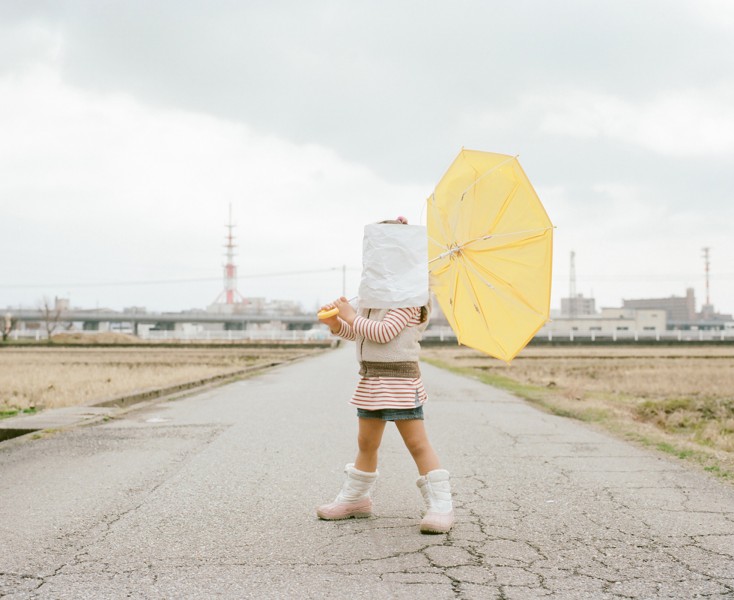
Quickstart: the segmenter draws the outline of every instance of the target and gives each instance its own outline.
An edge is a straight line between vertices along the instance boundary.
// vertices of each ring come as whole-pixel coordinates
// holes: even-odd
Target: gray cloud
[[[428,2],[206,2],[92,2],[38,3],[24,15],[17,5],[7,17],[43,23],[64,35],[62,65],[67,78],[76,85],[106,90],[122,90],[148,102],[194,110],[244,122],[296,142],[313,142],[334,148],[346,158],[363,162],[394,178],[422,180],[433,176],[451,154],[469,139],[484,147],[549,155],[555,140],[533,129],[538,123],[518,121],[502,132],[487,128],[478,133],[473,118],[488,110],[508,111],[525,95],[552,90],[588,89],[643,100],[659,90],[712,85],[733,67],[731,45],[725,31],[716,32],[697,23],[686,2],[579,2]],[[608,150],[590,141],[579,156],[602,155]]]

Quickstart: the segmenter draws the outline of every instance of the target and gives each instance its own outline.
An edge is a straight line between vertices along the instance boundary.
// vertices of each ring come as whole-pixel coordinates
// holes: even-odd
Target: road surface
[[[347,402],[357,378],[352,345],[241,381],[133,411],[107,422],[63,431],[42,439],[0,444],[0,596],[7,598],[305,598],[348,599],[682,598],[734,596],[734,488],[670,458],[645,451],[576,422],[544,413],[500,390],[429,366],[422,367],[430,401],[425,408],[429,433],[454,482],[457,524],[449,536],[421,536],[418,528],[422,501],[415,485],[416,471],[392,424],[386,431],[374,499],[377,517],[329,523],[315,519],[314,506],[333,499],[341,484],[343,466],[354,457],[356,418]]]

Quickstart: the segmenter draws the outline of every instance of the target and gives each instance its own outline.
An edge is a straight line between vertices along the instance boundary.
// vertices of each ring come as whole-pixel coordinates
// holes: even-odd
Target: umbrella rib
[[[486,328],[489,328],[489,323],[479,300],[479,297],[469,276],[468,269],[469,266],[466,261],[462,261],[462,265],[464,269],[466,284],[469,288],[474,298],[474,305],[484,321]],[[479,275],[480,280],[491,288],[495,288]]]
[[[554,227],[547,227],[547,228],[517,232],[511,234],[489,235],[468,242],[461,248],[464,249],[469,245],[495,238],[506,237],[523,234],[525,237],[519,240],[512,240],[489,248],[481,249],[468,249],[474,252],[481,252],[489,250],[496,250],[501,249],[509,245],[520,244],[535,241],[539,238],[543,238],[545,233],[550,230],[554,229]]]
[[[450,273],[453,279],[451,292],[448,297],[451,310],[450,315],[445,309],[444,312],[449,322],[457,337],[457,342],[462,343],[462,333],[459,320],[457,317],[457,311],[458,303],[456,302],[457,294],[461,278],[460,270],[455,267],[459,266],[452,260],[452,264],[446,265],[445,269],[450,269],[453,263],[454,268],[452,273]]]
[[[450,226],[455,238],[458,226],[459,220],[462,213],[461,208],[463,205],[466,192],[463,192],[456,203],[453,217],[453,221]]]
[[[481,316],[484,323],[484,327],[487,334],[497,346],[501,349],[503,353],[507,353],[507,350],[497,338],[492,335],[492,331],[488,320],[483,308],[476,290],[469,276],[468,268],[467,262],[462,260],[461,263],[464,273],[463,281],[464,285],[474,297],[474,307]],[[493,289],[495,287],[480,275],[479,279],[486,285]],[[456,307],[458,303],[454,301],[454,321],[458,323],[456,316]],[[454,285],[454,298],[456,298],[456,289],[459,285]],[[457,330],[456,335],[460,342],[461,338]],[[457,268],[457,281],[459,278],[459,272]]]
[[[523,297],[515,292],[515,295],[506,293],[503,289],[499,288],[488,281],[474,264],[473,260],[465,255],[465,262],[467,267],[471,267],[474,274],[491,289],[518,305],[523,306],[541,317],[546,316],[535,308]],[[508,282],[493,273],[492,276],[496,278],[506,287],[515,290],[515,288]]]
[[[455,238],[462,211],[461,209],[463,205],[466,195],[469,191],[483,176],[473,165],[469,160],[465,158],[466,164],[474,173],[474,182],[464,189],[464,191],[459,194],[458,200],[455,201],[453,220],[451,224],[451,230]],[[461,156],[465,155],[464,149],[462,148]],[[447,222],[449,219],[449,215],[447,215]]]
[[[463,202],[465,197],[470,190],[475,187],[482,180],[509,162],[517,159],[517,156],[511,156],[498,164],[492,167],[483,173],[477,176],[471,184],[467,186],[459,196],[458,203],[459,207]],[[458,208],[455,212],[455,216],[452,227],[452,231],[456,232],[457,227],[461,212]],[[473,166],[471,168],[476,172]]]
[[[488,229],[488,232],[491,232],[504,215],[513,199],[514,199],[520,186],[520,183],[516,181],[513,188],[504,200],[502,205],[496,215]]]
[[[461,335],[459,324],[456,313],[457,305],[456,299],[460,276],[458,269],[456,269],[455,273],[454,284],[451,296],[453,300],[452,313],[453,321],[455,324],[457,339],[460,341]]]
[[[536,234],[543,233],[556,227],[550,226],[548,227],[540,228],[528,230],[524,230],[499,234],[488,234],[465,243],[461,248],[463,249],[472,244],[494,238],[507,237],[518,235]]]
[[[435,191],[429,199],[429,203],[432,207],[435,212],[435,222],[437,222],[441,228],[441,232],[446,240],[450,239],[448,234],[444,226],[443,220],[440,214],[436,202]],[[438,241],[438,245],[445,248],[448,247],[445,243],[443,245]]]
[[[476,186],[478,182],[486,177],[496,170],[503,166],[507,163],[517,159],[517,155],[510,157],[486,171],[477,178],[461,193],[462,198],[472,187]]]
[[[482,237],[471,240],[459,246],[454,247],[440,254],[429,261],[429,264],[435,261],[460,251],[475,243],[494,238],[505,237],[524,234],[532,234],[543,233],[554,228],[554,226],[549,227],[499,234],[488,234]],[[445,245],[436,242],[440,246],[445,247]]]
[[[501,349],[503,353],[507,353],[506,349],[496,337],[492,335],[490,325],[472,282],[467,269],[468,266],[467,261],[460,261],[464,271],[465,288],[466,286],[468,288],[473,296],[474,301],[474,305],[477,311],[481,316],[484,322],[486,332],[492,339],[495,344]],[[478,273],[480,280],[491,288],[495,289],[493,285],[488,282]],[[457,279],[458,277],[458,269],[457,271]]]
[[[447,263],[441,267],[437,267],[433,269],[429,269],[429,273],[435,277],[442,275],[442,274],[451,267],[450,263]]]

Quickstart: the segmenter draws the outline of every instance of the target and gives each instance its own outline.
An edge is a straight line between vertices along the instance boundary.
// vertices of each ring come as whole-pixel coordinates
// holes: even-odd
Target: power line
[[[698,281],[700,278],[700,274],[690,274],[664,275],[648,275],[642,274],[634,276],[630,276],[589,277],[584,277],[584,283],[687,283]],[[711,273],[711,280],[725,280],[734,279],[734,273]],[[560,286],[560,278],[554,278],[554,283],[558,282]]]
[[[18,288],[22,289],[55,287],[60,288],[104,287],[125,286],[200,283],[216,281],[221,281],[221,277],[192,278],[127,281],[88,282],[70,283],[42,283],[19,284],[0,284],[0,289]],[[239,275],[238,278],[245,279],[249,279],[275,277],[282,277],[313,274],[340,271],[344,270],[343,266],[309,270],[263,273]],[[350,270],[354,270],[354,268],[346,267]]]
[[[199,283],[221,281],[221,276],[214,277],[147,280],[125,281],[87,282],[67,283],[0,283],[0,289],[63,288],[86,288],[124,286]],[[659,283],[683,283],[695,281],[700,275],[689,274],[677,275],[640,275],[636,277],[585,278],[585,283],[636,283],[640,282]],[[276,272],[238,275],[238,279],[248,279],[295,276],[339,271],[343,272],[344,266],[309,270]],[[712,272],[710,275],[712,280],[734,279],[734,273],[718,273]],[[345,267],[350,271],[357,271],[361,269],[354,267]]]

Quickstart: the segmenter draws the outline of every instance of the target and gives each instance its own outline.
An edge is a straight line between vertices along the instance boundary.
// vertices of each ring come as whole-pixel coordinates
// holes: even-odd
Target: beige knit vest
[[[393,339],[384,344],[371,341],[358,334],[356,338],[356,344],[357,358],[359,362],[418,362],[420,354],[420,341],[428,323],[428,318],[426,321],[416,326],[407,326]],[[381,321],[390,309],[359,309],[359,315],[370,320]]]

